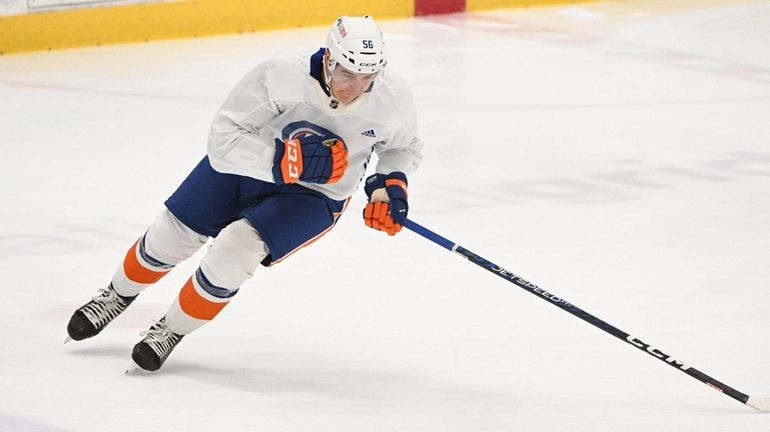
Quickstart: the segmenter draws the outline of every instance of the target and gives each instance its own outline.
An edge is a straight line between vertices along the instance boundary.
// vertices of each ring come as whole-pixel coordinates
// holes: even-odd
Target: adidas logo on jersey
[[[376,135],[373,129],[369,129],[369,130],[364,131],[360,134],[369,137],[376,137]]]

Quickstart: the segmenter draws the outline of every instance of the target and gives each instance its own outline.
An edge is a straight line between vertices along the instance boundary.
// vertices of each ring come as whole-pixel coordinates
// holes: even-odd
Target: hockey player
[[[214,318],[226,306],[260,265],[275,265],[332,229],[362,180],[373,151],[378,157],[375,173],[366,179],[364,188],[369,200],[363,212],[365,225],[394,236],[407,216],[407,178],[420,164],[422,143],[417,136],[415,107],[409,87],[392,71],[386,71],[386,47],[380,30],[371,17],[342,17],[336,20],[329,31],[326,46],[309,56],[278,56],[257,66],[236,85],[216,114],[209,134],[207,154],[164,204],[166,208],[131,247],[107,287],[73,313],[67,328],[70,340],[83,340],[99,333],[146,289],[199,249],[211,236],[213,243],[164,316],[143,333],[144,338],[133,347],[132,358],[139,367],[151,371],[158,370],[181,339]]]

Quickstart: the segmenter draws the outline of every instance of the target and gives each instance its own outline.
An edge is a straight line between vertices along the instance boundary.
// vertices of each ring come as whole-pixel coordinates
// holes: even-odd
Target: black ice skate
[[[141,333],[145,336],[143,340],[136,344],[133,349],[132,358],[136,365],[141,368],[148,371],[156,371],[161,367],[177,344],[179,343],[184,336],[173,332],[168,328],[164,317],[150,328],[148,331]]]
[[[67,330],[69,337],[65,340],[65,344],[71,340],[81,340],[95,336],[99,333],[134,301],[136,297],[124,297],[117,294],[111,283],[107,288],[100,289],[96,296],[90,301],[76,310],[68,323]]]

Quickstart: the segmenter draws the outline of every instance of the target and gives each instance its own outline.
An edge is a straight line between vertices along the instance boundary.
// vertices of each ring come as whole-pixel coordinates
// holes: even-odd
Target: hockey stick
[[[464,257],[473,263],[558,307],[652,356],[704,383],[710,387],[731,397],[736,400],[757,410],[766,412],[770,411],[770,398],[750,396],[739,391],[709,376],[663,352],[651,345],[590,314],[553,293],[549,292],[505,269],[483,258],[455,243],[435,233],[413,221],[407,219],[403,222],[403,226],[431,241],[443,247]]]

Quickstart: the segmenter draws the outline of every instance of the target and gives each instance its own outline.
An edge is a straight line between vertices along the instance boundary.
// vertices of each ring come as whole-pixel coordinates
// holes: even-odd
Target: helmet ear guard
[[[385,43],[381,31],[371,16],[355,17],[342,16],[336,20],[329,31],[327,38],[327,47],[329,54],[328,66],[331,71],[338,64],[355,73],[376,73],[383,69],[387,63]]]

